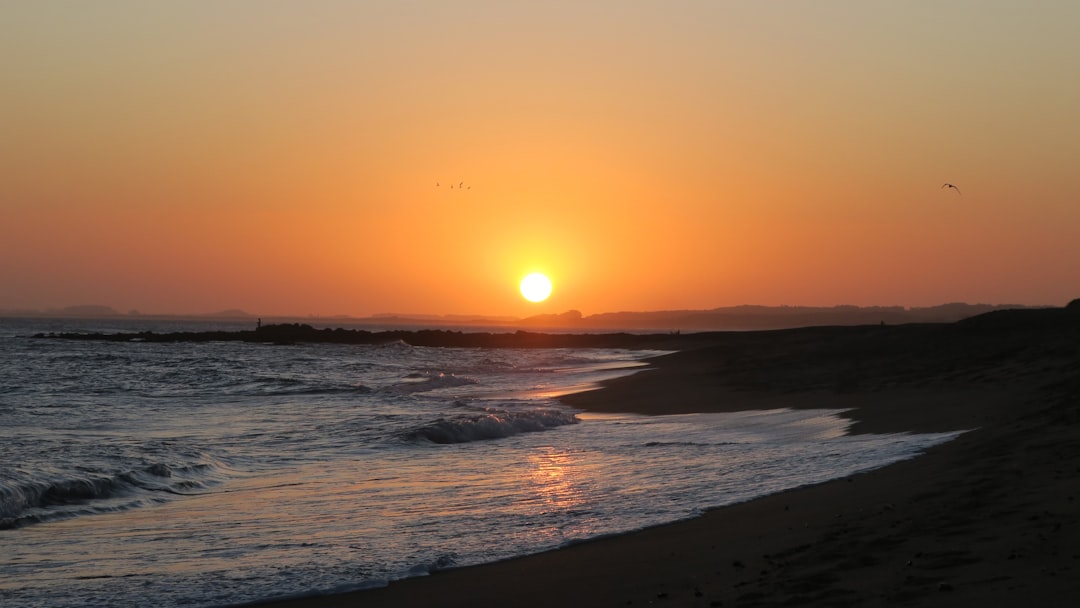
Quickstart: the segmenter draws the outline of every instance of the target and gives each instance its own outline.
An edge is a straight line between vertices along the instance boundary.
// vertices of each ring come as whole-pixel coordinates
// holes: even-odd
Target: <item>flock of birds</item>
[[[457,189],[462,190],[466,190],[471,189],[471,185],[467,186],[462,182],[457,183]],[[455,185],[451,183],[449,186],[450,189],[454,189]],[[436,182],[435,187],[441,187],[440,182]]]

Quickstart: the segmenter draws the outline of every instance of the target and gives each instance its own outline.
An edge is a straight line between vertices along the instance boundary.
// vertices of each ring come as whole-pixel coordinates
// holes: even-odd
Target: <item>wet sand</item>
[[[278,607],[487,606],[1074,606],[1080,599],[1080,332],[1080,311],[1056,309],[1019,315],[994,313],[956,324],[814,328],[712,335],[707,344],[655,359],[650,370],[609,382],[602,389],[563,397],[569,405],[588,410],[656,414],[792,407],[848,407],[852,433],[969,431],[919,457],[878,470],[710,511],[704,517],[493,564],[449,570],[367,591],[265,604]]]

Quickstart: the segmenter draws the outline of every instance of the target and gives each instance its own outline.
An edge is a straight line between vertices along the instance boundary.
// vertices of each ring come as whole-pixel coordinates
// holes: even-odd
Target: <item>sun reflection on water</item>
[[[584,493],[578,482],[582,474],[580,462],[571,453],[549,447],[543,452],[529,455],[531,481],[537,496],[542,501],[546,511],[567,511],[581,507],[584,503]]]

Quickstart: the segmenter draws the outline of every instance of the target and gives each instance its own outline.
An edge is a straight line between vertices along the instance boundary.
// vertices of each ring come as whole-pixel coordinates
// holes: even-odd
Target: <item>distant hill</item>
[[[103,305],[79,305],[66,307],[52,313],[60,316],[93,318],[110,317],[118,316],[121,314],[111,307]]]
[[[899,306],[877,307],[838,306],[822,307],[783,306],[775,307],[746,305],[706,310],[685,310],[646,312],[617,312],[583,316],[578,310],[556,315],[541,315],[524,319],[519,324],[526,327],[547,328],[626,330],[680,331],[757,330],[815,326],[953,322],[996,310],[1028,308],[1020,305],[998,305],[951,303],[933,307],[907,308]]]
[[[210,313],[196,313],[183,315],[177,314],[144,314],[135,309],[126,313],[120,312],[110,306],[102,305],[76,305],[58,309],[36,310],[29,309],[9,310],[0,310],[0,316],[29,317],[49,318],[55,317],[87,319],[126,318],[162,319],[210,319],[219,320],[254,319],[254,315],[238,309],[231,309]]]
[[[416,329],[423,328],[489,329],[518,328],[534,331],[579,331],[686,332],[764,330],[817,326],[838,326],[919,323],[949,323],[999,310],[1040,309],[1050,307],[1036,306],[950,303],[931,307],[873,306],[865,307],[847,305],[828,307],[744,305],[703,310],[679,310],[640,312],[627,311],[584,315],[578,310],[519,318],[476,315],[429,315],[383,314],[366,317],[337,316],[329,317],[261,317],[264,323],[299,321],[329,326],[344,325],[359,327]],[[0,311],[0,315],[21,316],[84,318],[128,318],[252,320],[258,316],[242,310],[231,309],[213,313],[180,315],[121,313],[106,305],[80,305],[46,311]],[[1080,308],[1080,300],[1074,300],[1067,308]]]
[[[202,314],[196,316],[199,318],[224,319],[250,319],[255,316],[240,309],[228,309],[219,312]]]

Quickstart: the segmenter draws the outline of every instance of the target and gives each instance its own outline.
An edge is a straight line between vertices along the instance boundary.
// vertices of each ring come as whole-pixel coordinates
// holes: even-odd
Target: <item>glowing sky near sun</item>
[[[519,315],[554,312],[709,308],[747,303],[807,305],[930,305],[955,301],[1060,305],[1080,295],[1080,50],[1080,2],[966,1],[677,2],[333,1],[310,3],[244,0],[224,3],[6,2],[0,10],[0,310],[94,304],[161,313],[242,309],[264,315],[409,313]],[[529,272],[544,272],[556,286],[550,299],[533,305],[520,297],[517,283]]]

